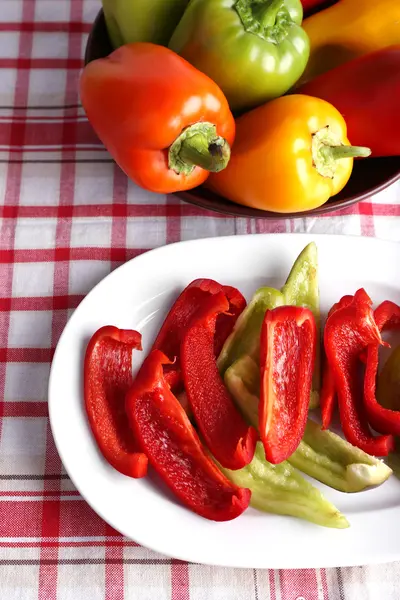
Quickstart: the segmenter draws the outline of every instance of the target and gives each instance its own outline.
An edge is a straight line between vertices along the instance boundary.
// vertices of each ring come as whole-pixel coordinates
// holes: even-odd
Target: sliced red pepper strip
[[[333,373],[328,361],[325,356],[322,379],[322,386],[320,395],[320,399],[322,422],[322,429],[328,429],[331,423],[334,409],[335,408],[336,394]],[[328,317],[340,308],[343,308],[350,305],[354,301],[354,296],[350,295],[346,295],[337,303],[333,305],[328,314]]]
[[[92,336],[86,351],[84,366],[84,389],[85,405],[88,418],[95,439],[103,455],[114,468],[125,475],[137,478],[142,477],[146,474],[148,461],[146,456],[141,450],[130,427],[125,410],[125,396],[133,381],[132,372],[132,350],[141,350],[141,334],[131,330],[121,330],[112,326],[107,326],[100,329]]]
[[[277,464],[287,459],[297,448],[303,435],[306,424],[316,352],[317,334],[314,316],[309,309],[293,306],[282,306],[266,312],[263,323],[260,341],[260,357],[261,375],[259,425],[260,436],[264,445],[267,461]]]
[[[194,415],[195,420],[211,452],[223,467],[233,470],[239,469],[250,463],[254,455],[256,442],[258,438],[256,430],[252,427],[248,426],[240,413],[235,406],[222,380],[218,370],[214,350],[214,338],[218,316],[229,311],[230,307],[225,293],[220,292],[207,298],[194,316],[183,336],[181,347],[181,360],[183,377],[188,400]]]
[[[381,433],[386,434],[400,435],[400,412],[385,408],[376,401],[376,380],[378,371],[379,353],[379,344],[372,344],[368,346],[365,377],[364,384],[364,401],[368,419],[372,427]],[[391,301],[385,301],[378,306],[374,313],[374,317],[379,331],[383,331],[391,329],[400,329],[400,307]]]
[[[229,300],[229,314],[222,314],[218,316],[215,338],[215,354],[218,356],[225,341],[231,332],[237,319],[246,306],[246,301],[240,292],[235,288],[228,286],[223,286],[212,279],[199,279],[194,281],[186,287],[174,303],[167,316],[153,345],[152,349],[161,350],[174,363],[165,366],[165,377],[173,392],[178,393],[183,390],[183,385],[180,364],[180,345],[183,332],[188,325],[191,319],[206,297],[223,291]]]
[[[237,487],[224,476],[206,453],[195,430],[177,399],[172,393],[163,375],[163,365],[170,364],[168,359],[161,351],[153,350],[145,361],[127,396],[126,407],[133,431],[149,458],[150,463],[173,492],[184,504],[201,516],[216,521],[226,521],[236,518],[248,507],[251,495],[248,489]]]
[[[357,291],[351,304],[336,311],[329,317],[325,326],[324,337],[325,351],[334,376],[334,382],[338,397],[341,423],[344,434],[347,440],[367,453],[378,456],[386,456],[394,446],[393,436],[382,436],[374,437],[369,428],[362,400],[363,395],[358,382],[359,355],[371,343],[381,343],[381,337],[373,316],[372,303],[364,289]]]

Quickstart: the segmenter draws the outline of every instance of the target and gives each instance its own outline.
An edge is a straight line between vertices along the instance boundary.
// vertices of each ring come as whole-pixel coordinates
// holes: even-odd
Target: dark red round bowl
[[[400,178],[400,157],[379,158],[355,161],[353,173],[348,183],[342,192],[318,208],[300,213],[278,213],[267,211],[263,211],[232,203],[225,198],[206,189],[201,186],[192,190],[174,194],[187,202],[206,209],[229,215],[243,217],[271,219],[301,218],[307,216],[314,216],[346,208],[353,204],[366,199],[386,188]],[[94,23],[88,39],[85,54],[85,64],[93,60],[107,56],[112,50],[105,23],[103,12],[100,11]]]

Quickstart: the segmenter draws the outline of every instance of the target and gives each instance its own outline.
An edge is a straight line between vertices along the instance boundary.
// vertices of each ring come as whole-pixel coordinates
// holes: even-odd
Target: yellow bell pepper
[[[340,113],[330,104],[323,100],[303,95],[289,95],[274,100],[239,117],[236,122],[236,140],[232,150],[230,162],[225,170],[210,176],[207,182],[207,187],[236,203],[259,209],[283,213],[300,212],[319,207],[344,187],[349,179],[353,168],[353,156],[368,156],[371,151],[367,148],[350,146],[346,134],[346,124]]]

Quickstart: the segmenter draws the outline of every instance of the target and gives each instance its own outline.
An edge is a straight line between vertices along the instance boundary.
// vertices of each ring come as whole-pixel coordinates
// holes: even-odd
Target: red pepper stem
[[[217,134],[215,125],[205,122],[199,122],[185,129],[170,147],[168,156],[169,168],[173,170],[178,174],[189,175],[194,169],[197,166],[211,172],[218,172],[224,169],[227,165],[230,159],[230,147],[227,141]]]

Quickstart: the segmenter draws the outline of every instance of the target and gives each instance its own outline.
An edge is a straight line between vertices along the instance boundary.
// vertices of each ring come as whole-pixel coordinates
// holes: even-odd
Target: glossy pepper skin
[[[367,454],[332,432],[321,430],[320,425],[312,420],[308,419],[302,439],[296,451],[281,466],[288,464],[330,487],[343,492],[352,493],[361,491],[371,486],[381,485],[391,474],[391,469],[382,461]],[[248,356],[243,356],[228,369],[225,375],[225,382],[235,401],[249,423],[257,426],[260,385],[260,376],[259,369],[255,361]]]
[[[250,498],[250,490],[240,488],[229,482],[206,453],[197,434],[180,404],[170,390],[163,376],[163,365],[169,362],[167,357],[160,351],[154,349],[146,359],[127,396],[126,408],[133,431],[149,458],[150,463],[174,494],[189,508],[205,518],[217,521],[226,521],[236,518],[247,508]]]
[[[372,344],[368,346],[366,367],[364,383],[364,402],[369,422],[373,428],[382,433],[387,434],[400,435],[400,412],[385,407],[378,403],[376,396],[376,385],[378,370],[379,348],[379,344]],[[374,315],[377,326],[380,331],[395,329],[400,330],[400,307],[391,301],[385,301],[375,310]]]
[[[299,83],[304,83],[340,65],[348,62],[357,57],[371,53],[382,48],[400,43],[400,3],[396,0],[339,0],[336,4],[308,18],[303,22],[303,26],[309,37],[311,49],[309,63]]]
[[[334,3],[335,0],[301,0],[304,12],[304,16],[306,17],[311,13],[318,11],[316,10],[321,10]]]
[[[332,504],[324,497],[322,493],[309,482],[305,480],[299,472],[286,461],[277,465],[270,464],[265,458],[264,447],[258,442],[253,460],[249,465],[242,469],[236,471],[222,470],[234,484],[248,487],[251,491],[251,506],[264,512],[297,517],[325,527],[341,529],[350,527],[346,517]]]
[[[303,95],[292,95],[279,98],[240,117],[236,122],[236,139],[229,164],[225,170],[209,177],[207,187],[236,203],[260,209],[282,213],[300,212],[321,206],[331,197],[343,189],[350,177],[353,166],[353,156],[370,155],[368,150],[349,146],[344,119],[334,107],[322,100]]]
[[[256,291],[247,307],[243,311],[236,322],[232,331],[223,346],[217,362],[220,373],[223,376],[227,369],[237,360],[244,356],[249,356],[259,363],[260,343],[260,337],[262,325],[266,311],[284,305],[293,305],[309,308],[314,316],[319,338],[320,311],[319,300],[318,267],[318,254],[316,244],[311,242],[301,252],[294,263],[284,286],[280,291],[273,288],[263,287]],[[320,377],[319,372],[319,357],[320,353],[319,344],[317,342],[315,367],[313,377],[313,387],[310,400],[310,408],[315,408],[319,402]]]
[[[334,383],[338,398],[341,424],[345,436],[348,441],[369,454],[377,456],[386,456],[394,448],[394,441],[392,435],[374,437],[369,429],[363,403],[363,391],[358,380],[359,357],[369,344],[382,344],[381,337],[373,316],[371,300],[362,288],[355,293],[353,303],[332,313],[326,323],[324,333],[324,343],[326,355],[333,373]]]
[[[260,390],[259,423],[260,438],[263,443],[267,460],[274,464],[284,461],[297,449],[303,435],[307,418],[311,391],[317,340],[315,318],[309,309],[291,306],[283,306],[266,312],[261,332],[260,351],[261,383]]]
[[[323,429],[328,429],[331,423],[336,400],[336,393],[333,372],[328,360],[325,358],[323,369],[322,385],[320,401],[321,406],[322,426]],[[354,300],[354,296],[350,295],[346,295],[337,303],[331,308],[328,314],[328,318],[332,314],[338,309],[343,308],[352,304]]]
[[[102,0],[103,9],[110,39],[114,48],[133,42],[149,42],[162,45],[167,45],[174,30],[188,5],[189,0]]]
[[[143,477],[147,471],[147,457],[141,450],[130,427],[125,410],[125,396],[133,382],[132,373],[132,350],[141,350],[141,336],[137,331],[123,330],[111,326],[107,326],[100,329],[92,336],[86,351],[84,365],[84,394],[86,411],[91,428],[99,448],[106,459],[116,470],[128,476],[136,478]]]
[[[224,95],[215,83],[173,52],[164,47],[146,43],[124,45],[105,58],[90,62],[83,71],[80,82],[81,101],[92,126],[116,162],[133,181],[142,187],[155,192],[166,193],[190,189],[204,182],[207,178],[210,170],[223,168],[229,160],[230,146],[233,142],[235,133],[235,123]]]
[[[332,70],[319,76],[298,89],[299,93],[306,94],[324,99],[332,104],[345,116],[349,138],[353,144],[369,146],[374,157],[385,156],[394,156],[400,154],[400,123],[398,117],[398,108],[400,104],[400,45],[381,49],[376,52],[359,57]]]
[[[164,366],[164,374],[173,392],[179,393],[183,388],[183,384],[180,363],[180,351],[181,341],[184,332],[191,320],[206,298],[213,294],[223,292],[229,301],[229,314],[221,314],[217,317],[214,344],[215,357],[218,356],[226,339],[232,330],[236,321],[246,305],[246,301],[242,294],[237,289],[230,286],[223,286],[217,282],[210,279],[198,279],[190,283],[179,296],[171,308],[153,344],[152,349],[158,349],[168,356],[172,363]]]
[[[186,393],[197,425],[211,453],[222,466],[233,470],[241,468],[250,463],[253,457],[258,436],[254,428],[248,426],[235,406],[224,384],[218,371],[214,349],[214,341],[216,322],[218,315],[229,312],[229,303],[224,293],[218,293],[207,298],[194,316],[183,336],[181,346],[181,364]]]
[[[200,70],[208,75],[219,85],[226,96],[233,111],[242,111],[262,104],[287,92],[301,76],[306,66],[309,54],[309,45],[307,37],[300,25],[302,20],[302,8],[300,0],[260,0],[256,2],[249,0],[192,0],[184,14],[171,39],[169,47],[185,58]]]

